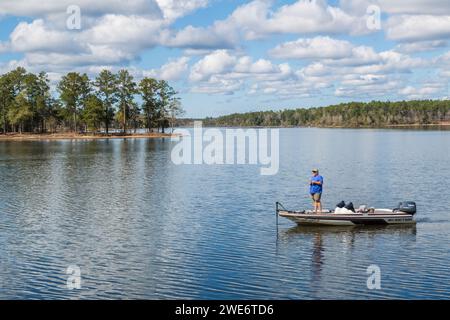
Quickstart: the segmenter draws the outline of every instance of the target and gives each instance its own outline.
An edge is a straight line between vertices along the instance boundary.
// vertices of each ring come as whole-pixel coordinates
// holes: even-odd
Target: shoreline
[[[50,140],[54,141],[63,140],[90,140],[113,139],[144,139],[167,138],[171,138],[176,135],[168,133],[162,133],[124,134],[85,134],[67,133],[43,134],[21,133],[23,134],[15,133],[10,133],[6,134],[0,134],[0,141],[35,141]]]
[[[52,141],[65,140],[90,140],[113,139],[146,139],[167,138],[171,138],[178,135],[169,133],[156,133],[136,133],[122,134],[118,133],[102,134],[96,134],[88,133],[84,134],[68,133],[46,133],[42,134],[38,133],[14,133],[0,134],[0,141],[43,141],[48,140]],[[224,128],[277,128],[281,129],[296,128],[307,128],[330,129],[377,129],[426,128],[435,127],[450,128],[450,122],[442,122],[444,123],[432,124],[401,124],[372,127],[361,126],[357,127],[347,126],[211,126],[207,125],[203,128],[215,128],[219,127]]]
[[[382,126],[328,126],[322,125],[288,126],[251,126],[219,125],[213,125],[203,124],[203,128],[269,128],[267,129],[274,128],[285,129],[292,128],[308,128],[331,129],[383,129],[406,128],[418,128],[437,127],[441,127],[450,128],[450,122],[443,122],[445,123],[429,124],[394,124]],[[186,126],[183,128],[189,128],[192,126]]]

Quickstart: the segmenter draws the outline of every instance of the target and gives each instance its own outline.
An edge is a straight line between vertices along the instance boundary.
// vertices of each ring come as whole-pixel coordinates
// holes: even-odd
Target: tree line
[[[150,131],[160,130],[164,133],[165,129],[174,125],[176,117],[180,116],[183,112],[177,93],[166,81],[145,77],[137,83],[129,71],[124,69],[116,73],[103,69],[94,79],[90,79],[88,75],[75,72],[66,73],[56,85],[56,93],[52,94],[49,77],[44,71],[38,74],[29,73],[23,67],[19,67],[0,76],[0,129],[3,134],[11,132],[24,132],[37,133],[69,131],[76,132],[103,132],[107,134],[113,129],[120,129],[123,133],[130,129],[146,128]]]
[[[292,110],[273,111],[253,112],[241,114],[235,114],[214,118],[209,118],[205,119],[204,124],[208,126],[277,126],[281,127],[300,126],[339,127],[380,127],[400,125],[418,125],[439,124],[443,122],[450,122],[450,100],[416,100],[412,101],[406,101],[390,102],[374,101],[366,103],[354,102],[340,104],[326,107],[310,108],[308,109],[304,108]]]

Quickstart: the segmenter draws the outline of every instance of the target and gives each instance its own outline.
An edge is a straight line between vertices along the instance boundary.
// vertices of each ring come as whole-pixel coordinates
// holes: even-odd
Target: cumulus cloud
[[[305,39],[299,39],[295,41],[287,42],[279,45],[270,51],[270,53],[273,57],[289,59],[322,59],[326,58],[335,59],[344,58],[350,56],[352,52],[353,46],[350,42],[346,41],[333,39],[327,36],[325,37],[320,36],[315,38]]]
[[[380,0],[376,1],[371,1],[380,5],[383,11],[390,13],[399,14],[428,14],[443,15],[450,14],[450,2],[446,0],[394,0],[396,1],[388,0]]]
[[[34,0],[5,0],[0,3],[0,14],[36,18],[30,22],[20,22],[10,35],[9,40],[1,43],[0,50],[5,51],[24,53],[25,59],[31,65],[35,64],[52,66],[60,68],[64,66],[68,69],[84,64],[89,65],[98,63],[107,64],[128,64],[137,59],[142,51],[168,42],[171,37],[170,27],[174,20],[208,4],[208,0],[110,0],[91,1],[83,0],[77,1],[77,5],[81,8],[82,30],[67,30],[66,21],[68,17],[67,7],[73,4],[73,1],[59,0],[40,1]],[[182,42],[175,38],[171,46],[185,46]],[[185,40],[194,42],[192,38]]]
[[[401,15],[388,18],[386,34],[389,39],[399,41],[421,41],[441,39],[445,39],[450,37],[450,15]]]
[[[217,49],[227,49],[235,47],[238,42],[237,35],[233,32],[227,32],[227,30],[223,30],[220,26],[205,28],[200,28],[189,26],[173,34],[165,40],[164,44],[170,47],[188,48],[192,50]]]
[[[390,14],[432,14],[441,15],[450,14],[450,3],[446,0],[369,0],[339,0],[340,6],[345,12],[353,14],[364,14],[369,6],[374,5],[378,6],[382,12]]]
[[[429,98],[436,94],[437,93],[441,92],[445,93],[445,87],[446,86],[441,83],[427,83],[422,86],[418,87],[408,86],[400,90],[399,91],[400,94],[408,98],[409,99],[420,99]]]
[[[295,34],[326,33],[337,34],[343,33],[354,34],[366,34],[374,31],[368,29],[366,23],[366,16],[357,16],[349,15],[338,7],[328,5],[325,0],[300,0],[292,4],[282,6],[276,9],[272,9],[272,1],[255,0],[238,7],[225,19],[217,21],[209,27],[198,27],[188,26],[179,32],[172,41],[176,44],[186,46],[187,42],[193,43],[195,48],[209,47],[222,48],[228,48],[232,45],[236,46],[240,39],[249,40],[261,39],[276,34]]]
[[[438,50],[444,48],[448,46],[448,42],[443,40],[433,40],[431,41],[423,41],[407,43],[401,43],[395,47],[395,51],[397,51],[403,53],[414,53],[431,51]]]
[[[310,91],[313,95],[316,89],[312,86],[320,84],[324,88],[335,87],[333,94],[339,97],[366,98],[368,97],[379,98],[379,95],[397,95],[408,81],[409,73],[417,68],[424,67],[427,63],[422,59],[413,57],[390,50],[377,53],[371,48],[364,47],[365,51],[370,52],[370,54],[360,54],[360,61],[354,61],[355,57],[353,48],[353,59],[349,58],[339,59],[325,59],[314,62],[296,71],[296,75],[301,83],[306,87],[310,84]]]
[[[11,52],[22,52],[29,64],[46,65],[50,68],[52,66],[64,66],[68,69],[84,64],[89,65],[97,63],[128,63],[138,58],[141,51],[155,46],[160,43],[160,39],[165,33],[160,31],[164,22],[160,20],[147,19],[146,17],[109,14],[99,18],[91,28],[83,29],[78,32],[72,32],[68,30],[53,28],[41,18],[28,23],[24,22],[19,23],[10,35],[9,41],[4,44]]]
[[[206,7],[208,4],[208,0],[155,0],[161,9],[165,18],[170,20],[174,20],[187,14],[190,13],[199,8]]]
[[[194,65],[191,70],[190,77],[189,77],[191,81],[200,81],[208,79],[211,76],[215,74],[221,74],[231,70],[231,69],[235,64],[237,59],[225,50],[218,50],[206,56]]]
[[[368,83],[363,85],[355,86],[341,86],[337,87],[334,93],[337,97],[340,97],[354,99],[356,98],[365,99],[369,97],[377,98],[382,97],[388,95],[396,94],[402,85],[401,81],[394,80],[390,80],[380,84]]]
[[[407,55],[393,50],[376,53],[373,48],[366,46],[356,46],[349,41],[333,39],[329,37],[318,36],[318,37],[298,40],[281,44],[268,52],[275,58],[294,59],[310,59],[321,62],[307,67],[314,69],[314,72],[319,72],[324,70],[324,65],[345,66],[352,66],[364,69],[371,70],[370,73],[382,72],[384,70],[408,70],[412,68],[421,66],[423,62],[420,58],[412,58]]]
[[[286,63],[277,65],[266,59],[261,59],[255,60],[248,56],[244,55],[241,56],[232,54],[226,50],[217,50],[202,59],[192,66],[189,78],[190,82],[195,83],[195,93],[201,90],[205,91],[219,93],[229,94],[233,92],[232,87],[235,90],[239,89],[244,81],[249,82],[259,82],[282,81],[294,77],[294,74],[290,66]]]
[[[82,32],[79,38],[85,42],[108,45],[119,45],[124,48],[135,48],[139,49],[151,47],[159,43],[160,41],[160,32],[164,24],[161,20],[148,19],[147,17],[132,15],[118,15],[108,14],[97,20],[97,22],[93,27]]]
[[[162,18],[170,20],[174,20],[190,13],[199,8],[204,7],[208,4],[208,0],[107,0],[99,0],[95,1],[87,0],[79,0],[75,1],[71,0],[2,0],[0,3],[0,14],[7,15],[34,17],[48,17],[54,15],[65,14],[68,7],[72,5],[79,6],[83,15],[93,15],[100,16],[106,14],[119,14],[126,15],[131,14],[150,15],[154,18]]]
[[[188,63],[191,58],[185,57],[181,57],[181,58],[171,61],[165,64],[159,69],[153,69],[148,72],[144,72],[144,76],[149,76],[169,81],[176,81],[181,79],[188,70]]]
[[[258,38],[267,34],[282,33],[302,34],[323,32],[334,33],[350,33],[354,34],[371,32],[366,28],[365,17],[356,17],[348,14],[338,7],[328,5],[326,1],[322,0],[311,1],[307,0],[300,0],[292,4],[284,5],[274,11],[270,10],[269,2],[258,0],[252,2],[237,9],[228,19],[229,23],[235,24],[246,33],[247,38]]]
[[[189,90],[193,93],[212,94],[231,95],[242,88],[244,81],[236,79],[224,79],[216,76],[212,76],[208,82],[201,83],[197,83]]]
[[[417,58],[392,50],[377,52],[372,48],[364,46],[354,46],[349,42],[341,41],[344,49],[342,54],[310,54],[308,45],[314,41],[299,41],[301,53],[291,50],[292,56],[317,60],[295,71],[288,63],[276,64],[266,59],[254,59],[246,55],[235,54],[227,50],[217,50],[200,59],[191,69],[189,79],[194,84],[195,92],[230,94],[237,90],[245,90],[249,94],[269,95],[281,97],[308,97],[321,95],[323,91],[335,87],[333,94],[340,97],[345,97],[353,95],[360,97],[375,97],[380,94],[398,94],[407,81],[409,73],[418,68],[426,66],[426,61],[421,58]],[[319,36],[318,39],[329,43],[333,42],[331,38],[325,40]],[[289,43],[286,47],[298,43],[294,41]]]
[[[10,50],[21,52],[37,51],[52,52],[67,52],[65,51],[79,52],[82,50],[82,46],[77,42],[73,34],[67,32],[63,32],[49,28],[41,18],[30,23],[24,22],[19,23],[12,33],[10,35]]]
[[[190,78],[191,81],[207,81],[213,77],[220,76],[231,79],[239,79],[252,77],[254,79],[284,79],[288,77],[292,74],[292,71],[288,64],[274,64],[270,61],[265,59],[259,59],[255,61],[250,56],[237,56],[230,53],[226,50],[218,50],[206,56],[195,64],[191,69]]]

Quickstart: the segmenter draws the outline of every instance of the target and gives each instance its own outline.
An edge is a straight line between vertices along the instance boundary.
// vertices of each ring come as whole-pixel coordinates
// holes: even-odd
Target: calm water
[[[258,166],[175,166],[170,162],[171,140],[141,140],[22,142],[0,142],[0,299],[136,299],[198,298],[203,299],[358,299],[374,298],[431,299],[450,299],[450,131],[303,129],[284,129],[280,131],[281,145],[280,172],[274,176],[260,176]],[[326,183],[325,206],[332,207],[342,199],[388,208],[403,200],[418,201],[417,227],[299,228],[289,221],[279,220],[278,231],[275,222],[274,203],[279,200],[288,208],[303,208],[310,205],[306,183],[312,166],[321,168]],[[70,265],[80,266],[82,274],[82,289],[70,291],[66,286],[66,268]],[[377,264],[382,272],[382,290],[367,290],[367,266]]]

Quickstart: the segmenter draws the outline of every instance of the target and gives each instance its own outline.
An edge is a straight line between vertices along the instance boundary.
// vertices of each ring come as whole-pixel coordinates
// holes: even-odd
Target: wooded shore
[[[68,133],[42,134],[34,134],[28,133],[18,134],[0,134],[0,141],[29,141],[52,140],[86,140],[109,139],[138,139],[161,138],[171,138],[174,134],[164,133],[160,133],[157,132],[153,133],[121,133],[99,134],[88,133],[84,134]]]
[[[366,103],[358,102],[353,102],[324,107],[291,109],[276,111],[265,111],[234,114],[213,118],[205,118],[203,124],[204,126],[231,127],[325,127],[348,128],[385,128],[394,127],[448,125],[450,121],[450,100],[417,100],[413,101],[402,101],[392,102],[374,101]]]

